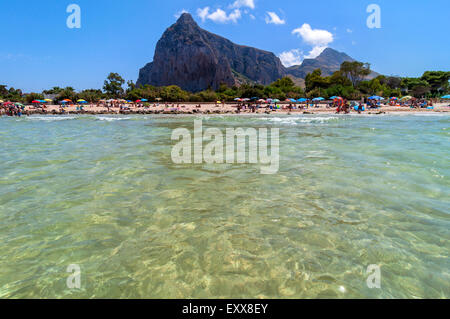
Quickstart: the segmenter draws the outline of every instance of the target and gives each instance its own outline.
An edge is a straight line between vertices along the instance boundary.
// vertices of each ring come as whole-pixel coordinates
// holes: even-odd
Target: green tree
[[[125,81],[118,73],[110,73],[107,78],[104,82],[103,90],[108,96],[109,97],[114,98],[118,98],[123,96],[124,91],[122,86],[124,85]]]
[[[311,91],[315,89],[326,88],[328,88],[330,84],[330,79],[326,77],[322,77],[322,73],[321,69],[316,69],[311,73],[306,76],[305,81],[306,89],[307,91]]]
[[[341,64],[340,70],[342,73],[344,75],[351,81],[353,86],[355,87],[366,77],[371,73],[370,67],[370,63],[364,63],[356,61],[352,62],[346,61]]]
[[[448,91],[449,88],[450,72],[438,71],[428,71],[424,73],[420,79],[423,81],[425,81],[429,84],[429,88],[432,94],[436,96],[439,96],[444,93]]]
[[[27,94],[25,98],[26,103],[31,104],[32,101],[35,100],[43,100],[44,98],[44,96],[42,94],[38,93],[29,93],[31,94]]]
[[[77,94],[77,98],[86,100],[87,101],[93,103],[93,102],[97,102],[102,99],[103,95],[103,93],[101,90],[97,89],[86,89],[88,90],[84,90]]]

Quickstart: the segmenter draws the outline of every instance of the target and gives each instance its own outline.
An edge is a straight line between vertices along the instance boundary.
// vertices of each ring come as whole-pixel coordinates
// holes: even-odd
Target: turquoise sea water
[[[194,116],[106,116],[35,116],[27,118],[0,118],[0,298],[11,298],[269,298],[449,298],[450,199],[450,117],[433,115],[341,116],[336,115],[254,116],[203,116],[203,126],[224,129],[230,127],[280,127],[280,169],[276,175],[260,175],[259,165],[176,165],[171,162],[172,130],[180,127],[193,128]],[[81,269],[81,289],[70,289],[66,287],[67,266],[77,263]],[[372,264],[381,266],[381,289],[368,289],[366,268]]]

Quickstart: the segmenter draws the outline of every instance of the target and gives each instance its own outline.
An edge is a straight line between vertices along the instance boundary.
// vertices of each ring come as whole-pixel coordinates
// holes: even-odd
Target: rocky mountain
[[[151,84],[156,86],[177,85],[183,89],[194,92],[209,88],[216,89],[223,83],[232,86],[248,81],[267,85],[286,75],[285,69],[279,58],[272,53],[254,48],[235,44],[228,40],[200,28],[189,13],[184,13],[175,24],[167,29],[157,44],[153,62],[141,69],[137,85]]]
[[[322,76],[328,76],[338,70],[344,61],[355,61],[350,56],[330,48],[325,49],[316,59],[305,59],[301,65],[285,68],[278,57],[272,53],[254,48],[235,44],[224,38],[209,32],[199,27],[190,14],[184,12],[176,23],[167,29],[157,44],[153,62],[149,63],[140,70],[137,86],[148,84],[156,86],[176,85],[187,91],[196,92],[210,88],[217,89],[223,82],[229,86],[238,85],[245,83],[255,83],[267,85],[285,76],[291,77],[296,84],[303,86],[306,75],[318,68],[322,69]]]
[[[326,48],[316,59],[305,59],[301,65],[292,66],[287,69],[287,73],[297,78],[304,79],[308,73],[312,73],[316,69],[322,69],[322,76],[329,76],[340,69],[341,64],[346,61],[351,62],[356,61],[346,54],[335,50],[330,48]]]

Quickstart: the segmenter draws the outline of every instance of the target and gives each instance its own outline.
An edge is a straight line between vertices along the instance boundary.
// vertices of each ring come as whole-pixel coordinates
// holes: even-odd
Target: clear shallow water
[[[280,169],[278,174],[261,176],[258,165],[174,165],[171,160],[171,131],[179,127],[192,128],[194,117],[130,116],[0,118],[0,298],[132,298],[365,298],[449,298],[450,170],[449,116],[286,116],[268,117],[260,116],[220,116],[203,117],[205,127],[280,127]],[[67,267],[70,263],[81,266],[81,290],[71,290],[66,287]],[[381,265],[381,289],[369,289],[366,284],[366,267],[371,264]]]

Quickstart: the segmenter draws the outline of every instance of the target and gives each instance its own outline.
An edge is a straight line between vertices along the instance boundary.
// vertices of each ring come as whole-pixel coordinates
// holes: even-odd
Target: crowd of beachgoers
[[[323,99],[307,100],[301,102],[288,100],[283,102],[279,101],[253,100],[243,99],[237,100],[233,103],[218,102],[214,103],[209,102],[203,103],[165,103],[161,102],[151,103],[139,101],[130,103],[126,101],[118,100],[103,101],[91,104],[87,102],[81,103],[73,103],[69,102],[57,105],[51,103],[34,103],[30,105],[24,105],[19,103],[7,102],[0,104],[0,116],[27,116],[35,114],[63,115],[68,114],[221,114],[264,113],[268,114],[275,113],[341,113],[345,114],[352,113],[361,113],[378,114],[396,112],[450,112],[450,104],[444,100],[430,100],[413,98],[405,100],[394,98],[387,100],[378,97],[359,101],[351,101],[338,97],[328,100]]]

